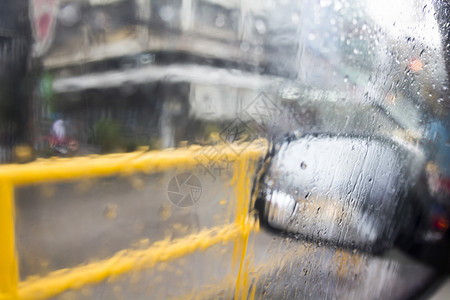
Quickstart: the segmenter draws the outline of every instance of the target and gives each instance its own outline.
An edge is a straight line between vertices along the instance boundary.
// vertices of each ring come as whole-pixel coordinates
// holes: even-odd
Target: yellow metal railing
[[[205,152],[205,147],[196,146],[158,151],[140,151],[123,154],[97,155],[86,157],[41,159],[31,163],[19,165],[14,164],[0,166],[0,299],[21,299],[48,298],[70,289],[76,289],[88,284],[98,283],[111,276],[123,274],[133,270],[140,270],[154,266],[158,262],[168,261],[220,243],[235,242],[233,263],[238,269],[235,290],[235,298],[247,298],[248,293],[247,270],[248,265],[245,261],[247,243],[250,232],[258,229],[258,225],[248,216],[252,179],[258,162],[268,145],[264,140],[247,144],[214,146],[215,150],[226,156],[235,166],[231,183],[234,188],[236,200],[234,204],[234,222],[218,227],[207,229],[180,239],[159,241],[144,250],[122,250],[107,259],[69,269],[55,271],[43,277],[35,277],[19,282],[17,256],[14,238],[15,216],[14,188],[18,186],[51,182],[73,181],[78,179],[95,178],[110,176],[126,176],[141,172],[152,173],[183,169],[192,169],[200,163],[208,164],[208,158],[199,154]]]

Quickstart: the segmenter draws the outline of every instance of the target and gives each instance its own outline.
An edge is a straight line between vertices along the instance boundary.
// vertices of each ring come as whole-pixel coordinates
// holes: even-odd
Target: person
[[[65,125],[63,120],[59,118],[53,123],[52,128],[52,134],[56,136],[58,140],[63,140],[65,137]]]

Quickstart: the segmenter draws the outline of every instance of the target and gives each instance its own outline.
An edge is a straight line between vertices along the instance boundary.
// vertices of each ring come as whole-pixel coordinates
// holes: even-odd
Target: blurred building
[[[68,119],[67,123],[82,144],[89,145],[95,138],[95,127],[100,120],[108,119],[120,126],[122,131],[121,138],[132,140],[124,143],[126,149],[158,140],[162,147],[171,147],[183,137],[189,136],[184,125],[187,117],[200,114],[188,110],[193,107],[203,108],[189,104],[190,98],[196,104],[195,95],[205,94],[211,81],[209,77],[220,69],[236,69],[247,73],[227,80],[240,83],[236,88],[246,88],[245,83],[238,82],[248,74],[259,70],[265,63],[264,47],[266,28],[266,13],[257,0],[244,4],[240,1],[197,0],[151,1],[91,1],[61,1],[53,16],[55,20],[50,45],[35,47],[34,54],[42,63],[42,71],[39,86],[40,90],[34,99],[35,144],[39,151],[46,147],[41,141],[55,119],[59,117]],[[230,89],[223,89],[224,94],[219,95],[221,99],[232,98],[228,93],[233,93],[233,87],[229,85]]]
[[[0,4],[0,163],[11,161],[13,156],[13,150],[15,146],[25,142],[29,137],[29,129],[31,125],[29,121],[29,92],[24,88],[26,85],[25,77],[27,70],[27,58],[29,49],[30,35],[27,14],[27,1],[18,0],[20,1],[1,1]]]
[[[285,1],[276,5],[259,1],[185,0],[98,0],[80,1],[34,0],[29,3],[47,3],[47,12],[51,17],[47,39],[37,40],[33,51],[34,57],[41,62],[37,87],[33,98],[34,142],[38,151],[46,147],[41,141],[57,117],[67,119],[68,131],[87,149],[98,142],[97,128],[108,120],[113,128],[120,128],[120,134],[104,134],[121,136],[120,149],[127,150],[143,144],[170,148],[184,139],[193,140],[210,125],[215,128],[223,127],[237,118],[242,122],[273,123],[259,118],[275,112],[279,120],[284,120],[286,110],[294,123],[280,130],[291,131],[299,123],[305,132],[305,122],[317,132],[346,131],[350,133],[380,131],[380,135],[402,139],[420,139],[425,116],[435,114],[446,77],[441,54],[432,49],[438,47],[432,11],[416,20],[405,17],[405,24],[420,24],[416,33],[397,25],[397,30],[388,29],[391,23],[380,20],[381,9],[373,9],[371,2],[357,10],[363,12],[356,16],[350,5],[334,5],[324,2],[320,9],[306,1]],[[37,25],[44,14],[34,13],[31,23]],[[86,151],[98,151],[98,145]]]

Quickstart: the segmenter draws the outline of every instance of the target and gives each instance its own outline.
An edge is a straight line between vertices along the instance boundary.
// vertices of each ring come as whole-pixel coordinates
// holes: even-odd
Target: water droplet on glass
[[[226,22],[225,16],[222,14],[220,14],[216,17],[215,24],[218,27],[223,27],[225,24],[225,20]]]
[[[338,10],[342,9],[343,6],[341,2],[339,1],[335,1],[334,6],[334,10],[336,11],[340,11]]]
[[[250,46],[248,42],[245,41],[240,44],[240,48],[243,52],[247,52],[250,48]]]
[[[259,34],[265,34],[266,32],[266,27],[265,23],[261,20],[256,20],[255,23],[255,27]]]
[[[162,20],[166,21],[167,22],[171,21],[174,16],[174,11],[172,7],[168,5],[165,6],[164,6],[159,10],[159,14]]]
[[[61,9],[58,15],[58,20],[65,26],[70,27],[76,24],[81,18],[81,14],[77,6],[69,4],[70,5],[68,5]]]
[[[325,7],[327,7],[331,5],[332,3],[332,1],[330,0],[320,0],[320,6]]]
[[[105,217],[109,219],[115,219],[117,216],[117,205],[115,204],[108,204],[105,209],[104,212]]]

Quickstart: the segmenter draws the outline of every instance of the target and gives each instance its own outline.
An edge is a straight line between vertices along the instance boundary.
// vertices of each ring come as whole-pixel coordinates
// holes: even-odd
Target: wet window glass
[[[143,298],[246,299],[406,299],[444,296],[450,265],[450,135],[449,131],[450,5],[445,1],[411,0],[323,0],[317,1],[301,0],[19,0],[0,3],[0,267],[0,298],[53,299],[139,299]]]

